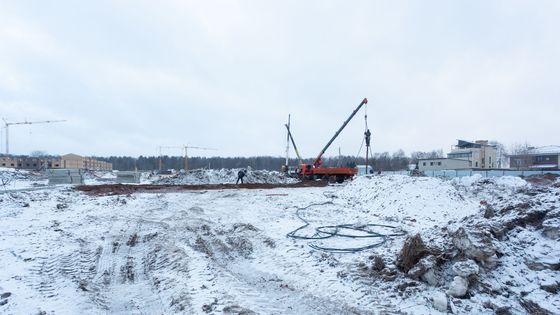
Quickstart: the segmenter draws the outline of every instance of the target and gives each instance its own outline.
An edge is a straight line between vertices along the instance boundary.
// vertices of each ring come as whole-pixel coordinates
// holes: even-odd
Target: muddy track
[[[304,181],[293,184],[243,184],[239,185],[235,184],[218,184],[196,185],[151,184],[132,185],[120,184],[88,185],[83,185],[75,187],[75,189],[93,195],[119,195],[140,192],[151,192],[155,193],[170,192],[176,192],[196,190],[215,190],[238,189],[263,189],[286,188],[319,187],[327,186],[327,182],[323,181]]]

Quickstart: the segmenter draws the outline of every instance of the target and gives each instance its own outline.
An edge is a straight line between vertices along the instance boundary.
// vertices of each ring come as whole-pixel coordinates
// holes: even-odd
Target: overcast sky
[[[0,116],[10,122],[63,119],[68,122],[10,127],[10,152],[23,155],[37,149],[53,154],[77,153],[83,155],[156,155],[158,146],[184,145],[214,148],[218,151],[190,150],[189,156],[284,156],[286,138],[284,124],[291,113],[292,130],[300,152],[307,157],[315,156],[364,97],[368,97],[368,123],[373,135],[373,152],[447,150],[459,139],[487,139],[509,144],[525,142],[538,146],[560,143],[560,1],[182,1],[0,1]],[[364,134],[364,110],[359,112],[326,154],[357,155]],[[181,155],[180,149],[167,149],[168,155]],[[2,130],[2,153],[6,149]]]

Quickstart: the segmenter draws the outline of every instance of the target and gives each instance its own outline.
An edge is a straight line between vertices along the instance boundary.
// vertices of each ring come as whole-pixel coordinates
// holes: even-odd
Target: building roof
[[[528,153],[532,155],[549,154],[560,154],[560,146],[552,145],[548,145],[550,146],[546,146],[530,149]]]
[[[447,158],[427,158],[425,159],[418,159],[418,161],[422,161],[439,160],[453,160],[458,161],[471,162],[468,160],[463,159]]]
[[[79,155],[71,153],[65,155],[63,155],[62,158],[65,159],[82,159],[83,157]]]
[[[471,153],[474,151],[470,149],[466,149],[460,148],[462,149],[457,149],[453,150],[449,153],[447,154],[454,154],[467,153]]]
[[[541,169],[554,168],[558,168],[558,165],[556,164],[546,164],[542,165],[532,165],[528,167],[531,168],[537,168]]]
[[[457,147],[462,149],[467,148],[480,148],[483,146],[480,144],[468,141],[462,140],[458,140],[458,142]]]

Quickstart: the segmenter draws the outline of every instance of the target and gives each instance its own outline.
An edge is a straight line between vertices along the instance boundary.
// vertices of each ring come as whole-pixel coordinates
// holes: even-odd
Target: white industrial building
[[[462,140],[458,140],[458,144],[453,147],[451,151],[447,154],[447,158],[420,159],[418,162],[418,170],[423,171],[451,170],[470,169],[491,169],[496,167],[497,151],[496,147],[492,145],[491,146],[487,140],[479,140],[472,142]]]

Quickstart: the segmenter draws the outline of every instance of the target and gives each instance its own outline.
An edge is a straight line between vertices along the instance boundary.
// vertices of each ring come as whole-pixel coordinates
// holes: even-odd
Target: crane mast
[[[162,168],[162,150],[163,148],[168,149],[172,149],[176,148],[178,149],[182,149],[184,154],[183,160],[184,164],[184,169],[186,173],[188,170],[188,156],[187,151],[188,149],[209,150],[217,150],[213,148],[208,148],[192,146],[184,145],[182,146],[159,146],[159,169],[161,172]]]
[[[303,164],[303,161],[300,155],[294,140],[290,130],[290,128],[288,124],[285,124],[286,129],[287,127],[288,137],[290,141],[291,139],[291,142],[294,148],[294,150],[298,159],[298,161],[300,165]],[[287,162],[286,165],[288,164]]]

